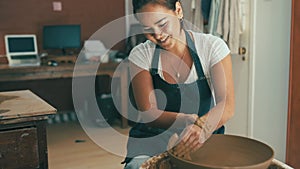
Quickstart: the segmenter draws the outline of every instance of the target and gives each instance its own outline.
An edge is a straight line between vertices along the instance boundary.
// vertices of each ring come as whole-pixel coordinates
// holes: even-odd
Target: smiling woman
[[[135,168],[139,168],[144,161],[158,154],[165,152],[170,138],[173,134],[178,134],[179,138],[175,144],[174,151],[177,157],[188,159],[188,154],[199,149],[208,138],[213,134],[224,134],[224,124],[233,116],[234,110],[234,93],[232,76],[230,52],[224,41],[217,37],[185,29],[183,23],[183,11],[182,6],[179,0],[133,0],[133,8],[135,16],[142,26],[144,34],[148,40],[132,49],[129,56],[131,81],[134,97],[136,107],[140,114],[140,119],[130,131],[127,147],[127,156],[124,162],[126,169]]]

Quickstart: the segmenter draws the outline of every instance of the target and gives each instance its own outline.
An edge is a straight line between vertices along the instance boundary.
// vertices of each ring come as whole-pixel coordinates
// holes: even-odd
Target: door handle
[[[245,55],[247,51],[245,47],[239,47],[238,52],[238,54],[242,56],[242,60],[245,61],[246,60]]]
[[[245,55],[246,53],[246,48],[244,47],[239,47],[238,53],[240,54],[238,55]]]

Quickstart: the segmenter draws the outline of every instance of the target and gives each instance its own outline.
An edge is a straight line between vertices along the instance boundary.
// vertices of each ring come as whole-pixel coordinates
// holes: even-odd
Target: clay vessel
[[[200,149],[195,152],[191,154],[192,161],[188,161],[181,158],[177,157],[170,152],[168,152],[172,164],[176,165],[176,168],[181,169],[238,169],[266,169],[270,166],[271,162],[274,157],[274,153],[273,149],[269,146],[263,143],[256,140],[244,137],[231,135],[223,135],[212,135],[204,144]]]

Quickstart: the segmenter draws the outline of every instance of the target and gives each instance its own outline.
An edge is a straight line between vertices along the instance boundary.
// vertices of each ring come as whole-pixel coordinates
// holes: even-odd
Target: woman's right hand
[[[204,142],[202,136],[203,130],[199,127],[193,124],[189,125],[189,127],[188,125],[182,133],[180,137],[179,143],[173,148],[173,154],[179,157],[191,160],[192,159],[189,159],[191,153],[196,151],[197,150],[202,146]]]
[[[190,125],[195,123],[196,119],[197,121],[198,115],[196,114],[191,114],[177,113],[175,124],[175,127],[184,128],[185,128]]]
[[[199,118],[196,114],[190,115],[192,114],[187,114],[179,113],[176,120],[183,121],[186,123],[186,126],[182,133],[181,133],[179,138],[177,142],[178,144],[173,148],[174,152],[175,155],[179,157],[189,157],[189,154],[198,150],[203,144],[211,135],[212,134],[207,126],[209,126],[206,120],[206,116],[203,116]]]

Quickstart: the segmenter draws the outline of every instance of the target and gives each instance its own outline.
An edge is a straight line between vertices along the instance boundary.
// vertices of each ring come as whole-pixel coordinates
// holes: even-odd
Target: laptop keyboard
[[[11,59],[17,59],[22,60],[25,59],[23,60],[30,59],[37,59],[37,55],[11,55]]]
[[[40,65],[40,61],[38,57],[38,55],[34,54],[30,55],[11,55],[10,57],[11,59],[9,63],[10,66],[38,66]]]

